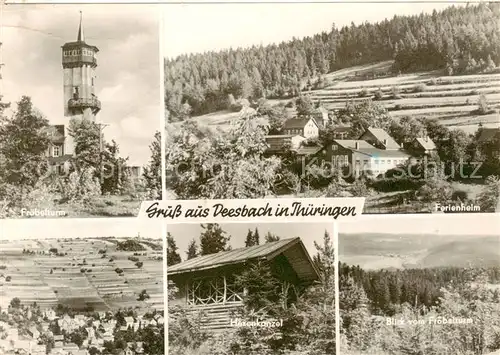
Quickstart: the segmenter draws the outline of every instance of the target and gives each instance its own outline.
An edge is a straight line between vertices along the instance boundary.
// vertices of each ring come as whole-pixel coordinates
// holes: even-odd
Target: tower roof
[[[78,32],[77,38],[77,42],[84,42],[84,37],[82,21],[82,11],[80,11],[80,20]]]

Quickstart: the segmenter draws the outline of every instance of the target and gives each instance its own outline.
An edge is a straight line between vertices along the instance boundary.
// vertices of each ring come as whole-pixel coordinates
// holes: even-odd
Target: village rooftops
[[[334,140],[334,144],[335,143],[343,147],[343,148],[358,152],[375,158],[379,157],[382,158],[387,157],[402,158],[406,158],[410,157],[410,155],[400,150],[389,150],[379,149],[373,146],[367,142],[363,140]]]
[[[310,120],[313,119],[313,120],[316,124],[317,126],[317,122],[313,118],[309,117],[300,117],[298,118],[293,118],[286,121],[284,125],[284,130],[293,129],[303,129]]]
[[[420,146],[426,150],[436,150],[437,148],[435,144],[430,138],[426,137],[418,137],[420,138],[416,138],[416,141]]]
[[[384,147],[384,149],[391,150],[401,149],[401,146],[384,130],[380,128],[377,128],[369,127],[363,134],[360,138],[361,140],[364,137],[370,136],[370,135],[374,137],[378,143]]]
[[[198,257],[167,267],[167,276],[183,274],[226,266],[240,264],[251,261],[264,260],[270,261],[282,253],[286,257],[294,270],[301,281],[310,282],[317,280],[319,278],[318,271],[314,265],[305,247],[299,237],[294,238],[284,239],[278,241],[254,246],[236,249]]]

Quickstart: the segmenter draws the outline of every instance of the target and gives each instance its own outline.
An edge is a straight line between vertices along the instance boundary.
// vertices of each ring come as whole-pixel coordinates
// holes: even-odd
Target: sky
[[[424,1],[419,3],[398,2],[386,3],[312,3],[238,4],[169,4],[163,6],[163,52],[165,57],[170,58],[183,54],[204,52],[214,50],[270,44],[311,35],[330,30],[333,23],[339,28],[352,22],[359,24],[366,21],[371,22],[379,21],[398,15],[409,15],[443,9],[450,6],[452,2],[432,3]]]
[[[23,94],[31,97],[35,107],[41,111],[51,123],[69,123],[63,112],[63,73],[61,61],[61,47],[64,43],[76,40],[81,10],[86,43],[99,47],[96,85],[96,93],[102,104],[102,108],[98,115],[98,122],[110,125],[103,129],[106,141],[116,140],[124,157],[128,156],[130,165],[146,165],[150,156],[149,146],[153,140],[154,132],[160,129],[161,114],[159,32],[160,15],[156,7],[147,5],[4,5],[0,40],[2,44],[2,69],[1,92],[5,100],[15,104]]]
[[[230,243],[233,249],[240,248],[245,246],[245,240],[249,229],[253,231],[258,228],[261,244],[264,243],[264,237],[269,232],[278,236],[282,239],[300,237],[311,257],[316,254],[316,250],[314,246],[314,240],[322,246],[325,230],[328,231],[333,241],[334,236],[333,223],[227,223],[220,225],[223,230],[227,232],[226,236],[231,236]],[[199,247],[199,236],[203,230],[200,224],[177,224],[167,226],[167,230],[173,237],[179,250],[178,251],[183,261],[186,260],[186,251],[190,242],[194,237]]]
[[[3,220],[0,230],[0,239],[14,240],[17,239],[37,239],[91,237],[135,237],[139,235],[142,237],[158,239],[163,238],[162,225],[151,220],[135,218],[109,218],[83,219],[65,218],[63,219],[21,219]]]
[[[500,221],[498,214],[488,213],[462,213],[458,214],[422,214],[414,215],[408,214],[386,215],[365,215],[359,220],[343,220],[338,223],[338,231],[339,235],[353,233],[415,234],[417,233],[433,235],[498,235],[500,228]]]

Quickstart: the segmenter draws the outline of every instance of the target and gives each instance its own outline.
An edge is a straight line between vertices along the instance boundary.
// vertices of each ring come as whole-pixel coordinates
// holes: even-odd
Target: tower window
[[[55,157],[59,157],[60,155],[60,146],[57,146],[57,145],[53,147],[53,156]]]
[[[94,86],[94,79],[92,76],[91,81],[91,86]]]
[[[79,89],[78,87],[74,87],[73,90],[73,97],[75,100],[79,98]]]

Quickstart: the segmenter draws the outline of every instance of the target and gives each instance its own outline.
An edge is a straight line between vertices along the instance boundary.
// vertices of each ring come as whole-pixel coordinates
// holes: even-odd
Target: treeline
[[[205,255],[214,254],[223,251],[227,251],[232,249],[230,242],[231,237],[223,230],[219,224],[215,223],[201,224],[202,231],[199,237],[199,243],[194,237],[190,242],[185,252],[186,256],[185,260],[189,260],[196,257]],[[179,249],[171,233],[167,233],[167,265],[174,265],[180,263],[183,259],[179,253]],[[245,240],[245,247],[260,245],[261,241],[258,229],[256,227],[253,231],[249,229]],[[279,236],[275,235],[268,231],[264,238],[264,243],[274,242],[280,240]]]
[[[456,287],[468,283],[477,272],[470,269],[453,267],[418,269],[392,270],[364,270],[358,266],[350,266],[341,262],[339,272],[340,288],[347,288],[347,280],[353,280],[355,284],[362,288],[368,299],[372,313],[387,316],[392,316],[400,311],[402,304],[407,303],[413,306],[425,306],[429,308],[438,304],[443,294],[441,289],[450,284]],[[488,282],[495,283],[500,282],[500,266],[483,270],[489,278]]]
[[[394,59],[393,73],[423,70],[446,69],[447,75],[487,72],[493,70],[500,61],[500,32],[498,22],[500,15],[500,3],[483,3],[475,6],[451,7],[439,12],[409,16],[395,16],[391,19],[376,23],[366,23],[338,28],[333,24],[331,30],[312,36],[271,45],[179,56],[165,60],[165,102],[172,119],[181,119],[222,109],[228,107],[228,97],[249,99],[286,97],[295,96],[303,89],[322,85],[322,75],[346,67]]]

